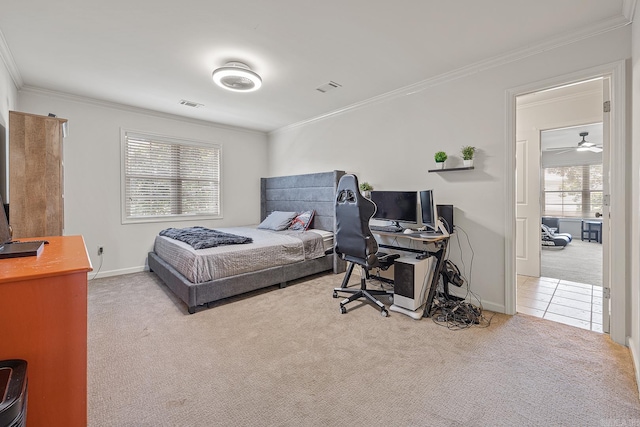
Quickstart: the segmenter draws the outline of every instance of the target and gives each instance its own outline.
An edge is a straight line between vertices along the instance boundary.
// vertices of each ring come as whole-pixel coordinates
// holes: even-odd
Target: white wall
[[[91,258],[95,273],[100,265],[97,250],[98,245],[104,246],[104,259],[99,277],[143,270],[147,254],[152,249],[155,236],[164,228],[197,225],[189,221],[122,225],[120,189],[121,157],[120,128],[130,129],[201,141],[208,141],[222,145],[222,202],[224,219],[197,222],[198,225],[213,227],[258,223],[260,219],[260,179],[267,173],[267,136],[262,133],[230,128],[122,107],[56,94],[32,90],[23,90],[19,92],[18,106],[20,111],[43,115],[50,113],[69,120],[69,135],[64,141],[65,207],[65,235],[83,235]]]
[[[3,60],[0,57],[0,124],[5,130],[4,134],[0,134],[0,160],[0,195],[4,201],[6,198],[6,189],[4,183],[6,183],[8,178],[8,170],[7,165],[8,157],[7,146],[3,143],[8,140],[8,133],[9,111],[15,109],[17,102],[18,95],[16,86]]]
[[[506,145],[513,142],[506,139],[506,93],[508,89],[628,58],[631,53],[631,29],[626,27],[614,31],[487,69],[483,68],[454,79],[441,78],[432,85],[425,83],[423,89],[396,96],[314,122],[282,129],[269,135],[269,174],[274,175],[340,169],[355,173],[378,189],[395,189],[414,190],[433,188],[439,202],[455,205],[455,223],[467,232],[475,254],[470,288],[481,296],[484,308],[505,311],[505,210],[506,179],[512,179],[511,171],[506,171]],[[449,161],[447,167],[462,166],[459,150],[463,145],[473,145],[478,148],[474,171],[427,173],[434,166],[433,153],[442,149],[457,158]],[[451,257],[458,264],[460,255],[454,242]],[[464,248],[464,256],[468,263],[469,250]]]

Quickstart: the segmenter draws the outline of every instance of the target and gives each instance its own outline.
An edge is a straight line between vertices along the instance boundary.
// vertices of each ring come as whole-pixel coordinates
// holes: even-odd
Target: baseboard
[[[505,309],[505,305],[483,300],[480,297],[480,304],[478,301],[473,295],[467,293],[466,287],[460,288],[452,286],[449,286],[449,293],[454,296],[463,298],[466,297],[466,301],[476,306],[482,305],[482,309],[502,314],[506,313]]]
[[[105,271],[101,271],[97,273],[95,271],[87,273],[90,281],[96,278],[102,278],[122,275],[136,273],[146,271],[148,271],[148,265],[123,269]]]
[[[633,362],[636,384],[638,388],[638,397],[640,400],[640,361],[638,357],[639,355],[637,352],[637,344],[632,337],[628,337],[627,340],[628,347],[631,352],[632,362]]]

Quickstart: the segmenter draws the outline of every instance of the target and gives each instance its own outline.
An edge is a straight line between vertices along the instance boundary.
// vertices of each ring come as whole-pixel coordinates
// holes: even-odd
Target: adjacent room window
[[[202,143],[128,131],[122,131],[123,192],[122,214],[123,223],[161,221],[187,219],[220,218],[222,214],[220,199],[220,177],[221,149],[219,145]]]
[[[557,167],[544,168],[543,183],[543,216],[560,217],[593,218],[596,212],[602,213],[603,193],[603,185],[602,164],[588,165]]]

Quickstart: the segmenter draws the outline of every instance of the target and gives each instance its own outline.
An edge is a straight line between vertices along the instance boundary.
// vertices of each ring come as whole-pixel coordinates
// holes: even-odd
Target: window
[[[543,183],[543,216],[562,217],[594,217],[596,212],[602,213],[603,185],[602,164],[596,165],[587,165],[544,168]]]
[[[123,192],[122,217],[123,223],[137,222],[164,221],[174,219],[221,218],[220,187],[220,146],[127,131],[122,131]]]

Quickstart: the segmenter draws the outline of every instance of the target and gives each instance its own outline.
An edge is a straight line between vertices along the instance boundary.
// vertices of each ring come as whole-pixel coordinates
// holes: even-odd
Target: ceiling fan
[[[548,151],[558,151],[554,154],[559,154],[572,151],[590,151],[596,153],[600,153],[603,151],[602,146],[598,146],[594,143],[587,141],[586,138],[590,132],[580,132],[579,135],[583,139],[577,143],[577,147],[573,148],[565,147],[556,148],[552,148]]]

